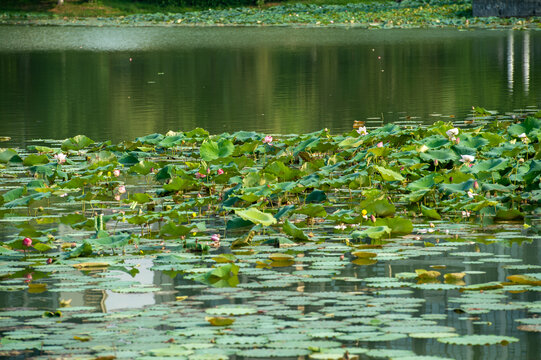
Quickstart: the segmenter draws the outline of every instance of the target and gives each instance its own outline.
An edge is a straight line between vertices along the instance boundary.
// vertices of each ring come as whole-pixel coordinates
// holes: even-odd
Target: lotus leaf
[[[520,341],[517,338],[504,336],[492,335],[464,335],[464,336],[437,338],[438,342],[449,344],[458,345],[477,345],[483,346],[494,345],[499,344],[504,346],[510,343],[516,342]]]
[[[272,215],[263,212],[255,208],[251,208],[244,210],[235,210],[236,215],[240,216],[242,219],[250,221],[255,224],[260,224],[265,226],[269,226],[276,223],[277,221]]]

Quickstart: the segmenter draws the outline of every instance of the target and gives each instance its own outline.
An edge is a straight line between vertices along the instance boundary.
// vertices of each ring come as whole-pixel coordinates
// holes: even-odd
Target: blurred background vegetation
[[[118,15],[159,12],[172,13],[189,11],[212,8],[223,8],[243,6],[252,6],[267,7],[282,4],[302,3],[311,4],[337,4],[383,2],[392,0],[64,0],[59,2],[59,0],[0,0],[0,11],[9,12],[50,12],[58,15],[71,16],[95,16]]]

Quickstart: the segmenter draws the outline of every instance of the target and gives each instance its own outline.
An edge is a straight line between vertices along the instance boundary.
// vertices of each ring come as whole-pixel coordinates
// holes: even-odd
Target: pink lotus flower
[[[220,240],[220,235],[218,234],[214,234],[211,236],[211,240],[215,242],[219,242]]]
[[[224,172],[221,168],[219,169],[218,169],[217,173],[219,174],[217,175],[221,175],[225,173]]]
[[[196,178],[201,179],[206,177],[206,174],[203,174],[199,172],[198,172],[195,174]]]
[[[25,275],[25,279],[24,281],[25,283],[29,283],[31,282],[33,278],[32,273],[29,273]]]
[[[379,148],[382,148],[383,146],[383,142],[379,142],[379,144],[378,142],[376,146]]]
[[[265,137],[262,142],[265,143],[270,144],[268,145],[272,145],[273,137],[269,135],[265,136]]]
[[[124,185],[120,185],[118,188],[118,192],[121,194],[122,194],[126,193],[126,189]]]
[[[120,175],[120,170],[116,169],[113,171],[113,174],[115,177],[119,177]]]
[[[29,247],[32,246],[32,239],[31,239],[27,237],[23,239],[23,242],[22,242],[25,247]]]

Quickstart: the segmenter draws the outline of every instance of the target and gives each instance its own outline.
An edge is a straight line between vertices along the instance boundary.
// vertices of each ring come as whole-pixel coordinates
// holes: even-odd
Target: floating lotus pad
[[[437,338],[438,342],[454,345],[475,345],[479,346],[498,345],[506,345],[510,343],[518,342],[519,340],[514,337],[501,336],[495,335],[466,335],[464,336],[451,337]]]

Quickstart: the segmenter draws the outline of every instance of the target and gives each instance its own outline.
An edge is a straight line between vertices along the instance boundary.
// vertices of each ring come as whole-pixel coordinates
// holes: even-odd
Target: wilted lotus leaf
[[[372,258],[360,258],[356,259],[351,261],[351,262],[356,265],[364,266],[369,265],[373,265],[377,263],[377,260]]]
[[[441,273],[437,271],[433,270],[428,271],[424,269],[416,269],[415,272],[416,273],[418,278],[422,280],[425,279],[435,279],[441,275]]]
[[[269,259],[271,259],[273,261],[290,261],[295,259],[295,257],[291,255],[283,253],[272,253],[274,254],[269,254]]]
[[[452,283],[462,280],[465,277],[466,273],[462,273],[464,272],[460,273],[448,273],[444,275],[445,282]]]
[[[537,286],[541,286],[541,280],[538,278],[532,276],[524,275],[512,275],[507,277],[507,279],[514,283],[519,284]]]
[[[235,319],[234,318],[222,317],[205,317],[205,320],[209,322],[211,325],[216,326],[228,326],[234,323],[235,321]]]

